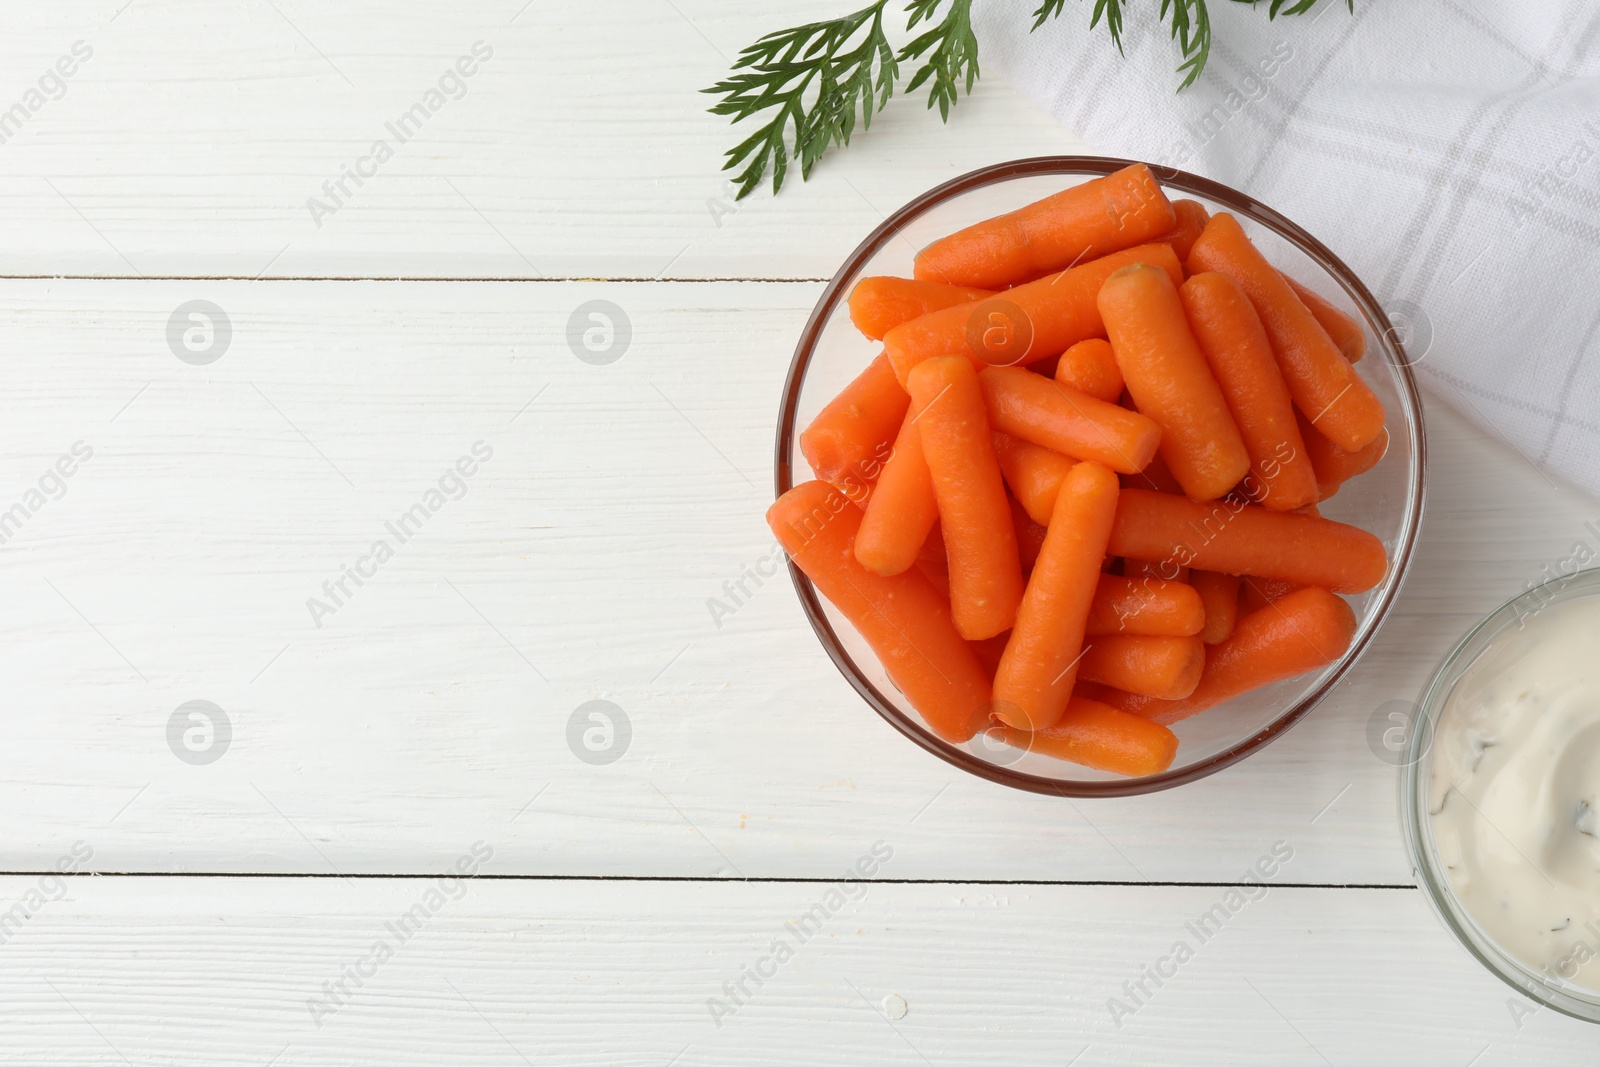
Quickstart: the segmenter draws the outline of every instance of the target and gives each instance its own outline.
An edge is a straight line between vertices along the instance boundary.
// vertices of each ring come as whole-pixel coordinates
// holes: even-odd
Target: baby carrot
[[[1365,332],[1356,320],[1335,306],[1319,294],[1303,285],[1285,273],[1284,279],[1351,363],[1361,360],[1365,350]]]
[[[1205,620],[1200,634],[1203,644],[1214,645],[1226,639],[1233,631],[1238,613],[1240,576],[1196,569],[1190,571],[1190,583],[1204,604]]]
[[[928,313],[959,304],[980,300],[994,294],[990,290],[948,285],[932,281],[923,281],[887,276],[875,276],[862,279],[852,288],[848,301],[851,321],[867,338],[880,340],[888,330],[901,323]]]
[[[1246,575],[1240,577],[1237,611],[1241,615],[1249,615],[1281,599],[1303,586],[1295,583],[1274,579]]]
[[[973,225],[934,242],[916,255],[915,278],[1001,290],[1097,257],[1146,242],[1171,230],[1176,222],[1172,206],[1146,165],[1141,163],[1077,185],[1019,209]]]
[[[1095,462],[1076,464],[1062,484],[1042,548],[1016,617],[1016,623],[995,677],[994,714],[1010,727],[1032,730],[1045,730],[1060,721],[1070,698],[1083,645],[1087,618],[1100,578],[1100,570],[1119,491],[1116,475]]]
[[[992,428],[1076,459],[1096,461],[1120,473],[1135,474],[1149,463],[1160,442],[1161,429],[1148,417],[1090,397],[1021,368],[987,368],[978,377]]]
[[[1206,208],[1196,201],[1188,199],[1172,201],[1176,222],[1173,229],[1160,237],[1152,239],[1169,243],[1180,260],[1186,261],[1194,242],[1202,231],[1210,216]]]
[[[909,382],[923,451],[932,480],[949,566],[952,611],[958,631],[970,641],[990,637],[1011,627],[1022,595],[1023,585],[1014,529],[975,371],[967,359],[941,358],[919,364]]]
[[[769,508],[766,520],[791,560],[826,598],[857,628],[877,656],[892,681],[938,736],[957,743],[969,739],[988,718],[990,699],[990,682],[968,644],[956,632],[947,603],[917,570],[886,578],[866,569],[856,561],[850,546],[861,521],[861,512],[826,482],[810,481],[792,488]]]
[[[1048,524],[1059,485],[1076,461],[1057,452],[1034,443],[995,431],[993,438],[996,455],[1006,483],[1033,521],[1042,525]]]
[[[1033,733],[1008,727],[1001,727],[1002,736],[1012,746],[1100,770],[1136,777],[1159,773],[1171,766],[1179,741],[1169,729],[1142,717],[1123,712],[1097,701],[1074,695],[1064,713],[1054,726]]]
[[[1144,261],[1167,272],[1176,286],[1183,278],[1181,266],[1168,244],[1151,244],[1127,249],[1011,289],[984,300],[937,311],[898,325],[885,334],[884,343],[897,377],[904,384],[911,368],[927,357],[959,355],[969,358],[976,367],[1026,365],[1054,356],[1081,340],[1106,335],[1095,297],[1107,277],[1123,266]]]
[[[1188,496],[1196,500],[1214,500],[1234,487],[1250,469],[1250,458],[1223,393],[1192,334],[1176,287],[1166,272],[1140,264],[1122,268],[1107,279],[1097,298],[1116,359],[1138,410],[1160,426],[1160,453]]]
[[[1101,574],[1099,578],[1086,623],[1086,635],[1093,636],[1123,634],[1132,635],[1185,637],[1200,633],[1207,618],[1201,596],[1194,588],[1182,582]]]
[[[1214,214],[1189,254],[1189,272],[1215,271],[1229,275],[1246,292],[1267,333],[1294,403],[1329,439],[1349,450],[1359,450],[1383,430],[1384,412],[1379,400],[1280,274],[1251,243],[1236,220],[1228,213]]]
[[[1198,637],[1107,635],[1090,639],[1078,671],[1084,680],[1111,686],[1129,693],[1175,700],[1189,696],[1198,685],[1205,662],[1205,647]]]
[[[1129,488],[1122,492],[1109,544],[1112,554],[1153,561],[1174,560],[1180,564],[1233,574],[1248,574],[1319,586],[1341,593],[1361,593],[1383,581],[1388,566],[1382,542],[1370,533],[1345,524],[1291,512],[1275,512],[1231,498],[1211,504],[1193,502],[1182,497]]]
[[[1317,479],[1296,423],[1294,407],[1263,327],[1247,296],[1229,276],[1214,272],[1193,274],[1180,288],[1180,296],[1190,327],[1222,390],[1249,455],[1251,470],[1258,482],[1254,494],[1263,505],[1274,510],[1292,510],[1317,500]]]
[[[1046,526],[1034,521],[1020,502],[1012,495],[1009,499],[1018,547],[1019,561],[1024,571],[1031,571],[1036,562],[1047,531]]]
[[[1306,587],[1238,621],[1231,637],[1206,650],[1206,663],[1199,684],[1187,698],[1167,701],[1133,694],[1104,693],[1107,702],[1123,710],[1169,725],[1253,689],[1325,666],[1343,655],[1352,641],[1357,624],[1353,611],[1342,599],[1319,587]]]
[[[890,451],[891,446],[909,406],[909,398],[896,379],[886,356],[881,353],[867,368],[822,409],[800,436],[801,450],[816,477],[833,484],[851,500],[864,505]]]
[[[1117,364],[1109,342],[1103,338],[1091,338],[1070,346],[1060,357],[1052,377],[1059,383],[1109,403],[1117,403],[1123,391],[1124,383],[1122,373]]]
[[[1327,439],[1302,416],[1299,426],[1318,483],[1319,499],[1326,499],[1334,495],[1344,482],[1371,469],[1383,458],[1389,443],[1389,436],[1386,429],[1368,445],[1354,452],[1344,450]]]
[[[938,515],[930,474],[923,452],[915,416],[909,411],[895,442],[893,453],[885,464],[868,502],[854,545],[855,558],[868,569],[884,575],[898,574],[913,566]]]

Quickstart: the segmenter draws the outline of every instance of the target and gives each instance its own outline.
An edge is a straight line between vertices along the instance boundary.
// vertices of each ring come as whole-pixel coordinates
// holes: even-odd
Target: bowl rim
[[[1406,402],[1404,416],[1415,444],[1407,503],[1410,521],[1402,530],[1391,567],[1394,578],[1349,649],[1316,688],[1258,732],[1199,763],[1145,777],[1102,781],[1069,781],[1030,774],[988,762],[937,737],[899,709],[864,674],[845,649],[825,613],[810,581],[790,559],[787,566],[804,612],[826,653],[853,688],[888,723],[923,749],[950,764],[988,781],[1029,792],[1066,798],[1124,796],[1154,792],[1210,776],[1270,743],[1307,715],[1337,685],[1360,658],[1387,617],[1409,571],[1422,521],[1425,497],[1426,444],[1420,394],[1401,340],[1390,330],[1375,331]],[[1219,182],[1165,165],[1117,157],[1086,155],[1056,155],[1023,158],[978,168],[926,191],[886,217],[844,261],[827,284],[801,332],[784,386],[776,428],[774,482],[777,497],[793,487],[792,465],[799,396],[818,340],[840,302],[847,297],[846,283],[911,220],[962,193],[1017,178],[1038,175],[1101,176],[1140,162],[1149,167],[1164,188],[1198,195],[1265,226],[1296,246],[1339,282],[1372,324],[1388,321],[1387,314],[1359,278],[1320,241],[1277,211]]]
[[[1487,971],[1534,1002],[1568,1016],[1592,1023],[1600,1023],[1600,992],[1540,976],[1534,968],[1516,959],[1478,926],[1437,863],[1437,853],[1426,798],[1438,718],[1460,680],[1520,615],[1519,606],[1525,601],[1535,604],[1532,615],[1558,604],[1600,595],[1600,566],[1554,576],[1511,597],[1470,627],[1442,658],[1422,689],[1399,777],[1399,815],[1402,834],[1415,882],[1440,922]]]

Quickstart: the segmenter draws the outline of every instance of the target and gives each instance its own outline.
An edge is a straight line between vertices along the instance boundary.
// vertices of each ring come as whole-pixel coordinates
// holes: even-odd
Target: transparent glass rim
[[[1451,889],[1447,875],[1439,865],[1427,811],[1433,737],[1437,719],[1456,683],[1493,641],[1507,630],[1525,602],[1539,603],[1541,610],[1554,604],[1600,594],[1600,567],[1558,576],[1513,596],[1469,630],[1442,660],[1423,689],[1400,777],[1400,805],[1402,831],[1416,882],[1440,920],[1476,960],[1497,977],[1532,1000],[1561,1013],[1590,1022],[1600,1022],[1600,991],[1584,993],[1582,987],[1548,979],[1508,954],[1480,929]]]
[[[1267,228],[1296,247],[1342,286],[1372,328],[1383,357],[1394,369],[1404,417],[1414,446],[1408,475],[1406,512],[1392,561],[1394,578],[1339,662],[1329,669],[1316,689],[1285,710],[1264,729],[1204,761],[1155,775],[1112,781],[1067,781],[996,766],[937,738],[918,721],[902,712],[869,680],[844,647],[826,615],[810,580],[790,561],[789,572],[807,618],[828,656],[856,691],[888,723],[913,742],[944,761],[987,781],[1035,793],[1067,798],[1128,796],[1158,791],[1209,776],[1267,745],[1303,718],[1339,683],[1367,648],[1389,612],[1410,568],[1421,523],[1425,493],[1426,444],[1419,391],[1406,353],[1380,304],[1354,273],[1321,242],[1275,210],[1221,183],[1178,169],[1146,162],[1164,189],[1201,196]],[[826,287],[800,335],[784,387],[776,430],[774,484],[778,497],[793,487],[792,462],[800,393],[818,341],[835,310],[848,297],[847,284],[907,223],[929,210],[973,189],[1021,177],[1043,175],[1099,177],[1141,161],[1103,156],[1062,155],[1025,158],[980,168],[927,191],[886,218],[845,260]]]

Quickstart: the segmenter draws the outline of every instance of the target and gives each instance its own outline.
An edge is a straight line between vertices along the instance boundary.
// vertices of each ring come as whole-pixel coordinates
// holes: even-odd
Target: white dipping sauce
[[[1438,857],[1467,912],[1504,952],[1546,976],[1600,990],[1600,791],[1600,596],[1553,604],[1497,637],[1460,679],[1440,715],[1434,739],[1428,810]]]

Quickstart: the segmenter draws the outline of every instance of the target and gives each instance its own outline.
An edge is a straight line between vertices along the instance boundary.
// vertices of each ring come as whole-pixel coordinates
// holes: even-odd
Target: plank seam
[[[791,876],[720,877],[683,875],[618,875],[518,874],[479,872],[473,880],[501,881],[558,882],[562,881],[719,884],[728,883],[827,885],[846,884],[895,885],[1145,887],[1184,888],[1250,888],[1260,884],[1246,881],[1174,881],[941,878],[855,878]],[[75,872],[71,877],[180,879],[197,878],[283,879],[428,881],[451,873],[447,871],[422,873],[244,872],[214,871],[84,871]],[[1416,890],[1414,883],[1352,883],[1272,882],[1272,888],[1307,889]],[[52,869],[31,870],[0,870],[0,877],[39,877],[59,874]]]

